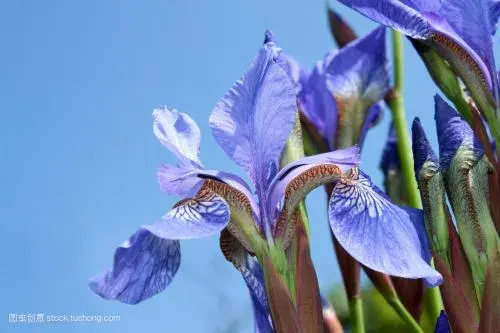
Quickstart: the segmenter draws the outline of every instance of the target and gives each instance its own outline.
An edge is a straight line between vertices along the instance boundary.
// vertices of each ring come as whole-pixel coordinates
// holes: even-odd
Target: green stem
[[[406,186],[406,190],[408,198],[408,202],[412,207],[421,208],[422,206],[414,171],[413,157],[404,106],[403,97],[402,98],[404,81],[403,46],[401,37],[399,32],[392,30],[393,42],[394,81],[393,92],[389,99],[393,117],[393,122],[396,133],[399,156],[401,161],[401,167]]]
[[[363,309],[362,305],[362,301],[360,297],[355,297],[349,301],[349,306],[351,325],[351,332],[354,333],[365,333],[364,322]]]
[[[402,173],[405,181],[409,205],[415,208],[421,209],[422,205],[417,183],[414,173],[414,163],[406,117],[403,100],[404,78],[404,54],[402,38],[399,32],[392,30],[393,52],[394,74],[394,90],[389,99],[389,105],[392,111],[394,127],[396,132],[399,157],[400,157]],[[442,302],[438,287],[436,287],[428,290],[424,299],[426,309],[431,316],[431,321],[438,318]]]
[[[397,313],[402,320],[410,326],[411,326],[413,332],[423,333],[424,331],[423,330],[415,320],[413,317],[406,309],[397,297],[393,297],[395,298],[388,298],[386,299],[391,306]]]

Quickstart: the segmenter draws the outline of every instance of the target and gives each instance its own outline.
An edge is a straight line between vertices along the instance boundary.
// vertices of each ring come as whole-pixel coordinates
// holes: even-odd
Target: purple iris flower
[[[167,287],[176,273],[180,264],[180,240],[204,237],[228,231],[235,240],[244,257],[257,251],[253,247],[256,236],[264,240],[281,239],[286,248],[290,227],[294,227],[296,207],[312,189],[327,182],[337,182],[330,203],[330,218],[333,231],[343,246],[359,261],[369,267],[397,276],[429,278],[433,284],[440,282],[441,276],[426,263],[427,255],[421,251],[426,247],[414,223],[421,224],[422,214],[395,206],[374,187],[366,176],[357,170],[360,149],[354,147],[304,158],[291,163],[278,172],[280,157],[296,119],[297,105],[296,87],[290,75],[286,60],[272,40],[262,47],[247,72],[216,105],[210,117],[210,123],[215,139],[231,159],[249,175],[253,186],[249,186],[239,177],[227,172],[205,169],[199,158],[200,130],[189,116],[169,108],[154,110],[154,132],[159,141],[178,157],[177,166],[163,165],[158,172],[159,185],[167,192],[184,198],[156,223],[142,227],[115,251],[113,267],[90,280],[90,288],[104,298],[135,304],[155,295]],[[254,304],[259,322],[268,317],[262,301],[262,279],[251,262],[241,260],[240,255],[233,263],[246,277],[254,276],[247,280]]]
[[[472,153],[473,160],[478,160],[484,153],[483,149],[469,124],[450,106],[438,95],[435,95],[435,117],[438,137],[440,156],[440,169],[446,172],[449,168],[455,155],[461,152],[458,150],[466,150]]]
[[[367,0],[338,0],[341,2],[379,23],[392,28],[414,39],[419,40],[433,48],[457,70],[471,91],[478,89],[490,100],[496,97],[498,85],[493,53],[492,37],[496,31],[496,26],[500,13],[500,2],[496,0],[383,0],[376,1]]]
[[[386,177],[390,171],[395,170],[400,170],[400,166],[401,162],[399,158],[397,147],[397,139],[395,129],[392,122],[391,122],[387,139],[383,150],[382,157],[380,165],[380,168],[383,172]]]
[[[255,333],[272,333],[274,332],[269,308],[265,291],[265,287],[263,273],[261,267],[255,258],[248,255],[246,255],[246,262],[244,268],[241,269],[242,275],[248,287],[251,298],[254,317],[254,323]]]
[[[445,310],[442,310],[436,322],[435,330],[434,333],[449,333],[450,331],[449,322],[448,324],[448,319],[444,311]]]
[[[302,111],[326,142],[330,150],[348,147],[357,143],[362,144],[366,132],[377,120],[382,110],[378,103],[383,99],[389,87],[388,61],[386,56],[385,37],[385,27],[379,27],[366,36],[354,41],[337,51],[335,50],[328,53],[324,60],[316,65],[305,84],[303,84],[299,99]]]

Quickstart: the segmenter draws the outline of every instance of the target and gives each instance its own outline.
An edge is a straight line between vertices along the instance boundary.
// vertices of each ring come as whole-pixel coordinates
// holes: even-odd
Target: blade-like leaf
[[[497,251],[495,256],[490,261],[487,272],[485,281],[484,292],[481,309],[481,319],[479,329],[479,333],[491,333],[498,332],[500,325],[500,278],[499,280],[500,272],[500,251]]]
[[[474,288],[474,284],[471,273],[464,250],[461,244],[459,236],[453,224],[449,211],[446,211],[449,231],[450,243],[450,248],[453,279],[455,280],[457,285],[465,296],[471,309],[473,315],[476,320],[479,313],[479,306]]]
[[[477,321],[474,320],[474,316],[468,300],[461,289],[456,279],[452,275],[447,267],[446,263],[439,258],[435,258],[435,263],[436,267],[443,277],[444,282],[440,285],[440,289],[444,305],[449,318],[451,326],[454,332],[475,332],[477,329]]]
[[[281,278],[274,267],[269,256],[265,253],[263,253],[262,257],[266,287],[266,291],[274,327],[277,333],[302,333],[295,308],[292,302],[289,292]]]
[[[405,307],[413,317],[417,320],[419,319],[422,312],[422,302],[424,294],[424,286],[423,279],[408,279],[397,277],[392,277],[392,281],[399,297],[401,301]]]
[[[478,139],[481,143],[485,153],[489,161],[494,166],[492,172],[488,176],[490,210],[497,232],[500,232],[500,205],[497,204],[500,202],[500,192],[499,173],[500,167],[496,160],[485,128],[478,111],[473,105],[469,105],[472,112],[473,124],[473,129]]]
[[[304,332],[311,333],[324,332],[324,328],[321,299],[316,273],[310,255],[309,241],[305,232],[303,223],[299,220],[296,227],[297,243],[297,274],[297,309],[298,319]]]

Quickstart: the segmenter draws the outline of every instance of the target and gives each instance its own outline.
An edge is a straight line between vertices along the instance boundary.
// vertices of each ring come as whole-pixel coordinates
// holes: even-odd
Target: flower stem
[[[349,305],[351,324],[351,332],[354,333],[365,333],[364,322],[363,310],[362,303],[362,299],[359,297],[355,297],[350,300]]]
[[[408,311],[406,309],[397,297],[392,297],[394,298],[386,298],[386,299],[394,310],[398,313],[399,317],[406,323],[411,326],[413,332],[423,333],[424,331],[423,330]]]
[[[414,172],[414,163],[406,117],[403,98],[404,80],[404,52],[401,34],[393,29],[392,33],[393,49],[394,79],[394,86],[393,90],[387,99],[392,112],[394,126],[397,138],[398,151],[401,163],[401,169],[405,181],[408,200],[409,205],[415,208],[422,209],[422,204]],[[434,322],[439,316],[442,305],[441,297],[438,287],[427,290],[424,299],[425,307]]]
[[[394,80],[394,87],[388,99],[392,111],[394,127],[396,132],[399,156],[401,161],[401,167],[406,186],[406,190],[408,198],[408,203],[413,207],[418,208],[422,207],[420,196],[417,185],[416,179],[414,175],[414,165],[412,152],[403,99],[404,74],[403,43],[399,32],[392,30],[393,44]]]

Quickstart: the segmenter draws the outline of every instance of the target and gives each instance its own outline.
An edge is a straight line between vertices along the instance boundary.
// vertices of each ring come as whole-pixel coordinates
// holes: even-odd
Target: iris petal
[[[408,278],[425,278],[428,284],[432,286],[438,285],[442,280],[442,276],[429,265],[430,255],[424,227],[423,216],[420,210],[401,208],[394,204],[377,188],[372,184],[370,179],[361,172],[353,172],[351,177],[338,182],[335,186],[329,204],[329,216],[331,228],[335,236],[343,248],[359,262],[374,270],[390,275]]]
[[[184,197],[191,197],[200,189],[202,185],[207,179],[216,181],[222,184],[228,185],[244,195],[241,199],[249,204],[256,219],[258,219],[259,213],[259,208],[250,189],[243,179],[233,174],[225,172],[214,170],[199,169],[180,167],[176,167],[169,165],[162,165],[157,172],[158,181],[162,190],[170,194],[177,195]],[[228,202],[229,206],[233,203]]]
[[[475,1],[461,0],[384,0],[380,1],[362,0],[339,0],[342,2],[377,22],[395,29],[412,38],[429,40],[447,60],[453,63],[470,89],[477,84],[484,88],[492,90],[496,89],[496,78],[492,76],[495,70],[491,35],[498,20],[498,4],[489,0],[479,0]]]
[[[437,320],[435,329],[434,333],[449,333],[450,331],[449,322],[448,324],[448,319],[443,309],[441,312]]]
[[[261,49],[243,78],[235,83],[231,89],[216,105],[210,117],[210,123],[215,139],[228,155],[241,167],[248,173],[256,186],[258,195],[264,196],[270,179],[272,170],[275,170],[281,153],[295,121],[296,105],[295,87],[285,65],[285,60],[280,53],[280,49],[271,42],[267,44]]]
[[[189,116],[174,109],[167,107],[153,110],[153,119],[154,117],[153,130],[155,135],[160,142],[177,156],[182,166],[200,166],[199,152],[201,137],[200,130],[195,122]]]
[[[105,299],[117,300],[124,303],[135,304],[151,297],[165,289],[170,283],[179,268],[181,258],[179,241],[158,237],[145,228],[141,228],[115,251],[113,268],[90,279],[89,286],[91,290]]]
[[[203,187],[195,198],[182,200],[170,211],[162,217],[160,221],[144,228],[159,237],[165,239],[192,239],[210,236],[223,230],[229,222],[230,216],[229,206],[224,199],[210,191],[204,191]]]
[[[261,267],[255,259],[247,255],[247,265],[240,270],[247,285],[251,297],[254,316],[255,333],[270,333],[274,332],[270,318],[270,312],[267,301],[265,290],[263,273]]]
[[[416,8],[414,8],[414,3],[418,3],[422,1],[413,1],[387,0],[383,1],[363,0],[338,0],[342,3],[356,10],[375,21],[400,31],[406,35],[414,38],[421,39],[428,37],[430,30],[428,22]],[[430,3],[436,2],[431,0]]]
[[[326,66],[326,77],[328,90],[334,97],[337,105],[338,121],[335,143],[335,148],[345,148],[357,143],[362,136],[362,131],[371,106],[383,99],[389,85],[388,61],[386,56],[385,35],[385,27],[380,27],[364,37],[350,43],[333,56]]]
[[[177,271],[180,264],[180,255],[179,240],[206,237],[223,230],[229,222],[230,214],[228,205],[222,198],[211,191],[202,188],[193,199],[186,199],[181,201],[157,223],[141,228],[115,251],[113,269],[91,279],[90,288],[104,298],[118,300],[125,303],[135,304],[154,295],[167,287]]]
[[[386,142],[384,146],[382,157],[380,165],[380,168],[383,172],[386,177],[390,170],[400,170],[400,161],[397,149],[397,140],[395,131],[393,123],[391,122],[388,136]]]
[[[350,148],[303,158],[291,163],[281,170],[272,181],[267,201],[268,205],[269,214],[275,222],[274,226],[275,230],[275,234],[281,234],[285,232],[288,225],[293,216],[296,207],[305,197],[310,191],[319,186],[339,179],[342,174],[359,163],[359,148],[355,146]],[[281,206],[279,202],[285,200]]]
[[[314,126],[323,139],[332,147],[334,138],[337,120],[337,107],[334,99],[327,87],[326,81],[325,66],[326,60],[324,61],[319,61],[314,68],[308,78],[303,80],[302,88],[299,94],[299,103],[301,111],[305,116]],[[330,52],[325,59],[330,59],[335,52]]]

